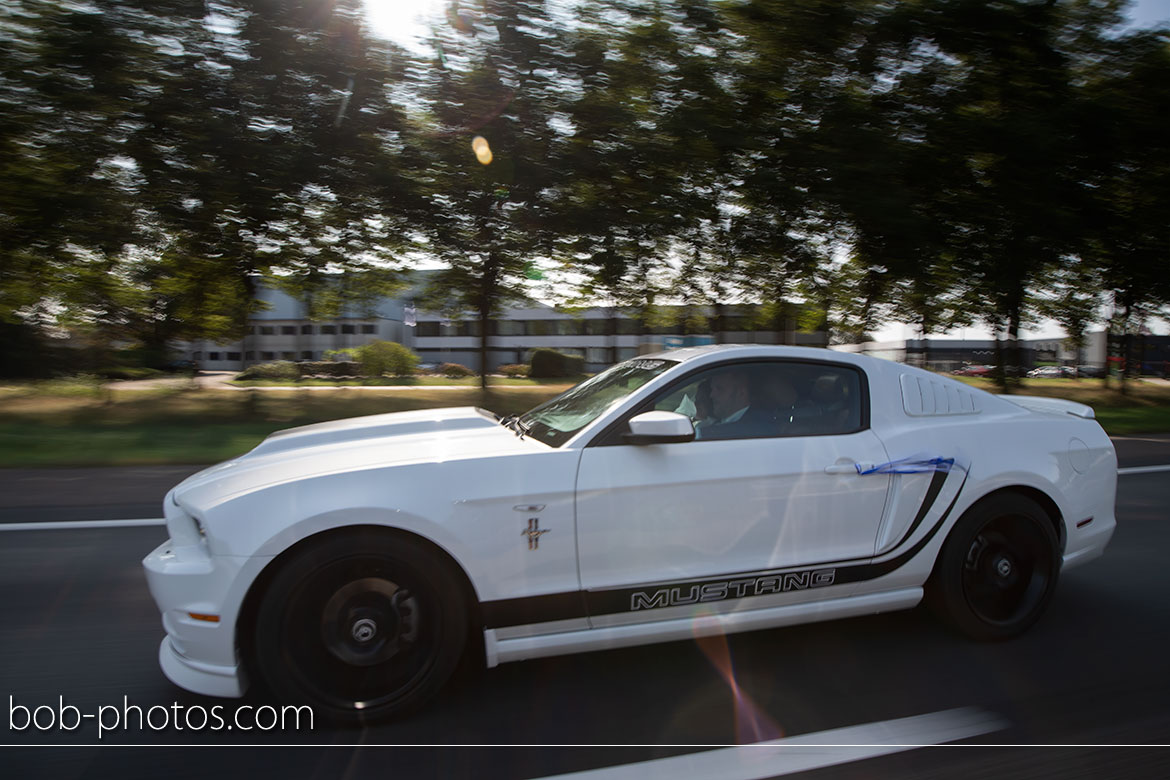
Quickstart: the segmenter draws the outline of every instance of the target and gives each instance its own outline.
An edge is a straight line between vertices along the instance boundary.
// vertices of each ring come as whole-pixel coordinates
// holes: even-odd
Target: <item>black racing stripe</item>
[[[781,570],[712,576],[682,581],[655,583],[610,590],[576,591],[483,602],[481,608],[486,628],[499,628],[630,612],[633,594],[676,588],[691,594],[696,584],[734,582],[741,579],[746,583],[767,577],[782,577],[786,574],[809,573],[822,570],[834,572],[832,584],[854,583],[878,578],[894,571],[912,560],[930,541],[946,523],[961,494],[967,479],[965,474],[963,480],[947,508],[928,533],[911,548],[896,557],[880,562],[846,566],[832,563],[805,565]],[[940,487],[946,476],[945,472],[940,480],[936,474],[923,507],[933,503],[939,491],[934,489],[936,481]],[[914,522],[918,525],[927,512],[924,508]],[[753,598],[754,593],[741,598]]]
[[[859,582],[877,578],[890,573],[904,565],[916,556],[930,541],[945,524],[961,493],[967,478],[966,474],[950,504],[929,532],[911,548],[898,556],[881,562],[838,568],[834,583]]]
[[[919,510],[915,518],[904,535],[894,547],[896,549],[906,542],[912,535],[928,513],[942,488],[950,471],[936,470],[929,485]]]
[[[498,628],[588,617],[584,591],[567,592],[483,602],[480,606],[486,628]]]

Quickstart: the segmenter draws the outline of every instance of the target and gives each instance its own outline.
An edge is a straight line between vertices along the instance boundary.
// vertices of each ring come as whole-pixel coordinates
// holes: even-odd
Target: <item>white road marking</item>
[[[1007,723],[997,715],[975,708],[962,708],[917,716],[807,734],[764,742],[554,776],[542,780],[702,780],[710,778],[725,780],[757,780],[816,769],[969,738],[1005,728]]]
[[[1118,475],[1154,473],[1170,471],[1170,465],[1154,465],[1152,466],[1130,467],[1118,469]]]
[[[50,522],[0,523],[0,531],[57,530],[107,528],[165,526],[165,518],[153,518],[151,519],[131,519],[84,521]]]

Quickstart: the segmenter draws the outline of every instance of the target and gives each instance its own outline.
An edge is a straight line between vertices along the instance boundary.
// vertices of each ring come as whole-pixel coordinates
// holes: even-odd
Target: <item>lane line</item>
[[[0,531],[57,530],[108,528],[134,527],[165,526],[165,518],[152,518],[150,519],[134,519],[52,522],[0,523]]]
[[[1009,724],[997,715],[975,708],[961,708],[946,711],[819,732],[752,744],[547,777],[540,780],[690,780],[717,778],[724,780],[757,780],[847,763],[977,736],[1005,728]]]
[[[1152,466],[1130,467],[1118,469],[1118,475],[1156,473],[1170,471],[1170,465],[1154,465]]]

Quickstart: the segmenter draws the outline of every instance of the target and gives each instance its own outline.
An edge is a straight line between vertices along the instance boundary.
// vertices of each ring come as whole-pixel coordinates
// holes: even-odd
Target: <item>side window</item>
[[[697,440],[830,435],[852,432],[861,429],[863,404],[860,374],[850,367],[790,361],[762,361],[715,367],[691,377],[680,386],[672,387],[654,401],[653,409],[685,414],[694,421]]]

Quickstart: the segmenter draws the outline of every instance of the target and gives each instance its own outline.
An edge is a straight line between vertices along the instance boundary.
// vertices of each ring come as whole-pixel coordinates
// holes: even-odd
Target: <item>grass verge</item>
[[[333,393],[290,388],[288,392],[164,388],[145,390],[118,390],[80,383],[0,388],[0,467],[83,466],[212,463],[244,453],[275,430],[338,418],[439,407],[479,406],[500,414],[521,413],[565,390],[566,384],[537,384],[529,379],[530,384],[502,385],[483,391],[474,386],[451,388],[416,386],[404,392],[344,386]],[[1027,380],[1017,393],[1066,398],[1094,406],[1099,421],[1110,434],[1170,432],[1170,386],[1132,381],[1125,395],[1097,380]],[[988,380],[968,379],[968,384],[995,392],[999,390]]]
[[[245,453],[270,433],[284,428],[347,417],[439,407],[478,406],[500,414],[522,413],[561,392],[565,385],[502,388],[485,392],[477,388],[433,390],[422,388],[400,393],[349,388],[327,393],[309,391],[280,393],[207,390],[159,392],[117,391],[83,395],[16,394],[5,397],[0,412],[0,467],[76,466],[211,463]]]

